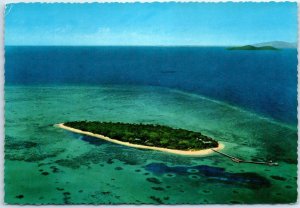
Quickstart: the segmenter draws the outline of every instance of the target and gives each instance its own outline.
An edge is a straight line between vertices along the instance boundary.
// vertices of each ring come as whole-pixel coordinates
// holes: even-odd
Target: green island
[[[187,130],[181,129],[176,129],[166,126],[161,125],[145,124],[122,123],[118,122],[115,123],[111,122],[87,121],[75,121],[71,122],[67,122],[61,125],[86,132],[100,135],[111,138],[111,139],[138,145],[178,150],[188,151],[205,150],[203,149],[215,148],[219,146],[218,142],[207,136],[203,135],[199,132],[195,132]]]
[[[245,45],[247,46],[230,47],[226,49],[229,50],[280,50],[272,46],[264,46],[258,47],[250,45]]]

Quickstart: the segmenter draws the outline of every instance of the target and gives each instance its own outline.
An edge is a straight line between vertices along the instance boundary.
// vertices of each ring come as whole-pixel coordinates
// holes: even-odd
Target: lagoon
[[[288,203],[296,201],[297,192],[297,131],[296,127],[265,118],[237,107],[207,99],[201,96],[167,88],[156,87],[103,85],[99,86],[6,86],[6,99],[5,188],[6,192],[5,201],[9,203],[52,203],[56,204],[67,203],[157,203],[161,201],[168,204],[183,203]],[[154,123],[201,132],[218,140],[226,146],[223,152],[243,159],[262,161],[271,159],[279,163],[279,167],[249,164],[237,164],[215,153],[205,157],[187,157],[160,152],[130,148],[75,134],[53,127],[55,123],[80,119],[110,121],[117,122]]]

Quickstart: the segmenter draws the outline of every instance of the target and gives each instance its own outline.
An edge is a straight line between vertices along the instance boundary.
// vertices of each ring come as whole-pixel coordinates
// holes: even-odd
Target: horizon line
[[[250,45],[256,45],[257,43],[255,44],[236,45],[4,45],[4,47],[238,47]],[[297,48],[298,44],[297,45],[293,48]]]
[[[91,45],[92,44],[82,45],[75,44],[73,45],[69,44],[63,45],[54,45],[48,44],[50,45],[44,44],[46,45],[40,45],[20,44],[4,44],[4,47],[9,46],[7,47],[14,46],[14,47],[18,46],[23,47],[21,46],[34,47],[49,47],[51,46],[56,47],[60,46],[58,47],[231,47],[240,46],[253,45],[266,43],[279,42],[283,42],[291,44],[295,44],[298,45],[298,41],[287,41],[275,40],[273,41],[269,41],[254,43],[237,44],[221,45],[196,45],[187,44],[177,45],[163,45],[159,44],[155,45],[145,44],[146,45],[139,44],[135,45],[131,44],[125,45],[118,45],[114,44],[110,45],[97,45],[99,44]]]
[[[54,47],[61,46],[59,47],[68,46],[77,47],[77,46],[81,47],[80,46],[99,47],[97,46],[112,47],[116,47],[114,46],[121,47],[220,47],[237,46],[235,45],[3,45],[6,46],[25,46],[34,47],[43,46],[56,46]]]

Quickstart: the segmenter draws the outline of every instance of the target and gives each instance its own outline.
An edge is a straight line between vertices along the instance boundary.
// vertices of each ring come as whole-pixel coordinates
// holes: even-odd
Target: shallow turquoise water
[[[268,119],[232,106],[196,95],[166,88],[133,86],[108,86],[38,86],[34,87],[22,86],[6,86],[5,93],[6,104],[5,109],[6,122],[5,127],[5,202],[13,204],[19,203],[40,204],[91,203],[100,204],[119,203],[164,203],[168,204],[183,203],[195,204],[204,203],[287,203],[295,202],[297,194],[297,130],[295,126],[291,126]],[[73,120],[90,120],[155,123],[202,132],[225,144],[223,152],[248,160],[273,160],[280,164],[276,167],[248,164],[237,164],[217,154],[201,157],[187,157],[152,151],[139,150],[104,142],[72,133],[53,127],[53,124]]]

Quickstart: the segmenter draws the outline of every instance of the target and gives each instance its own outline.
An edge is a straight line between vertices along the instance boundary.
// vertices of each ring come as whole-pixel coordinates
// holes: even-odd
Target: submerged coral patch
[[[279,176],[273,175],[270,177],[276,180],[284,181],[287,179],[284,177]]]
[[[245,186],[251,188],[255,188],[253,189],[264,187],[270,187],[270,182],[266,178],[256,173],[247,172],[243,173],[234,173],[226,172],[225,168],[221,168],[210,166],[204,165],[194,166],[188,167],[190,166],[168,166],[162,163],[151,163],[145,166],[145,168],[148,171],[158,175],[165,174],[176,174],[182,176],[187,176],[192,179],[199,179],[203,180],[217,183],[230,184],[240,186]],[[198,172],[191,175],[187,170],[194,169],[198,170]]]
[[[157,184],[161,184],[161,181],[159,179],[152,177],[150,178],[146,178],[146,180],[152,183]]]

